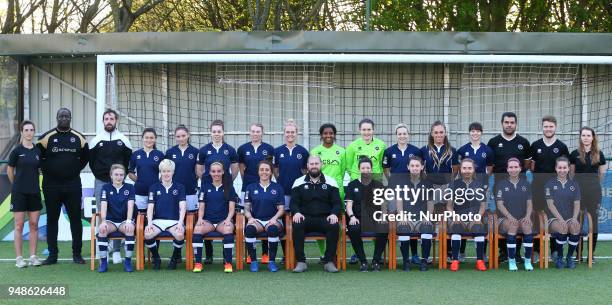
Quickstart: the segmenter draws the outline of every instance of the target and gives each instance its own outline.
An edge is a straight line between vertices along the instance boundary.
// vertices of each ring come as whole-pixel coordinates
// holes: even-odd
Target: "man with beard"
[[[100,211],[100,196],[103,185],[111,182],[110,175],[110,169],[113,164],[121,164],[126,168],[128,168],[129,163],[132,152],[130,141],[127,137],[117,130],[118,115],[113,109],[107,109],[103,114],[103,118],[104,130],[97,134],[91,141],[89,146],[90,148],[89,158],[90,168],[95,178],[94,189],[94,193],[96,200],[97,211]],[[112,253],[113,263],[117,264],[121,263],[120,250],[121,240],[113,240],[112,247],[109,247],[110,253]]]
[[[81,205],[82,189],[80,172],[88,163],[88,145],[84,136],[71,128],[71,111],[66,108],[60,108],[56,113],[57,127],[40,136],[37,145],[41,152],[41,167],[43,175],[43,181],[42,185],[47,214],[47,238],[49,257],[42,263],[46,265],[56,264],[59,250],[57,245],[58,225],[62,204],[65,206],[69,219],[72,237],[73,263],[84,264],[85,262],[81,255],[82,243]]]
[[[504,112],[501,120],[503,131],[501,134],[491,138],[487,144],[493,151],[495,162],[493,168],[494,179],[493,194],[497,194],[497,186],[499,182],[504,180],[507,175],[507,161],[511,158],[517,158],[520,162],[522,166],[522,175],[524,175],[526,169],[530,168],[530,161],[531,155],[530,142],[525,138],[516,133],[517,123],[517,115],[513,112]],[[499,244],[500,252],[499,262],[507,261],[507,253],[505,240],[501,240]],[[519,254],[521,244],[517,242],[517,261],[522,262]]]
[[[555,162],[560,156],[569,157],[569,152],[567,146],[556,137],[557,119],[553,116],[544,116],[542,119],[542,124],[543,138],[536,141],[531,145],[532,157],[531,169],[534,174],[532,183],[533,201],[533,207],[535,212],[546,211],[547,205],[544,192],[544,187],[548,180],[555,176]],[[551,250],[554,262],[556,252],[554,247],[555,243],[554,234],[551,238]],[[539,255],[540,251],[538,239],[534,240],[534,252]]]
[[[338,214],[340,213],[341,203],[337,184],[334,179],[321,173],[321,158],[317,155],[311,155],[308,159],[307,167],[308,173],[295,181],[292,188],[292,192],[290,204],[290,209],[293,216],[293,235],[295,255],[297,263],[293,272],[301,273],[307,270],[306,260],[304,252],[304,247],[305,233],[316,232],[324,232],[326,239],[326,248],[323,260],[325,271],[334,273],[339,271],[332,261],[336,254],[339,231]]]

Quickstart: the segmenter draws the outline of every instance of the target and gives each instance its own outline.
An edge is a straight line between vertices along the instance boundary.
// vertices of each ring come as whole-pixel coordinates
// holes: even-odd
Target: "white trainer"
[[[27,267],[27,263],[25,261],[22,256],[18,256],[20,257],[16,257],[16,261],[15,266],[18,268],[23,268]]]

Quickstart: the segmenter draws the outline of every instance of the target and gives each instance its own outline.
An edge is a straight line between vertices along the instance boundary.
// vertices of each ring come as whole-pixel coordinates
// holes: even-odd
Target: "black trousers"
[[[305,219],[299,223],[293,222],[292,227],[293,233],[292,231],[294,245],[295,257],[297,262],[306,262],[304,250],[305,233],[313,233],[317,232],[326,236],[326,249],[324,257],[324,262],[331,262],[336,254],[337,248],[337,244],[339,237],[339,223],[331,224],[326,220],[327,216],[313,216],[305,215]]]
[[[73,255],[81,255],[82,245],[82,239],[83,229],[81,221],[81,204],[82,190],[81,186],[74,186],[70,187],[43,187],[43,191],[47,214],[47,242],[50,257],[57,257],[59,251],[57,246],[58,230],[58,223],[61,212],[62,203],[65,207],[69,218],[72,238],[72,249]]]
[[[358,225],[348,225],[348,235],[350,239],[352,246],[361,264],[367,262],[363,244],[361,225],[357,224]],[[373,257],[373,261],[380,263],[382,263],[382,254],[384,250],[387,243],[387,233],[377,233],[375,239],[375,247]]]

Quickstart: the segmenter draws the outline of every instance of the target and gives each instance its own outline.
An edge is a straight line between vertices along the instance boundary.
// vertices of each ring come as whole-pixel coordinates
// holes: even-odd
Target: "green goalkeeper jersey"
[[[338,184],[341,198],[341,200],[344,200],[344,189],[343,185],[344,177],[346,170],[346,158],[345,149],[340,146],[335,144],[329,148],[327,148],[321,144],[315,147],[310,151],[310,155],[312,156],[316,155],[320,157],[322,162],[322,173],[333,178],[336,182]]]
[[[357,139],[347,146],[346,151],[346,168],[352,180],[360,178],[359,163],[359,157],[366,156],[372,160],[372,174],[383,174],[383,169],[382,164],[384,152],[386,148],[385,142],[377,138],[373,138],[371,142],[367,145],[362,138]]]

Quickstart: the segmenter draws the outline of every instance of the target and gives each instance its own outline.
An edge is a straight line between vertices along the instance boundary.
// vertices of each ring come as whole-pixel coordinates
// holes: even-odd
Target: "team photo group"
[[[120,117],[115,110],[107,109],[102,116],[104,130],[88,141],[85,136],[71,127],[71,109],[61,108],[56,113],[57,127],[45,132],[36,131],[36,122],[24,121],[20,123],[21,141],[11,152],[7,171],[12,187],[10,208],[15,220],[14,242],[17,268],[58,264],[58,223],[64,206],[72,235],[72,258],[75,264],[86,264],[82,254],[82,194],[81,172],[88,166],[95,178],[94,193],[98,220],[95,249],[99,272],[107,272],[110,263],[121,264],[126,272],[134,271],[133,254],[140,248],[149,253],[153,270],[163,268],[159,247],[172,246],[172,254],[164,268],[175,269],[187,259],[193,259],[193,272],[202,272],[204,265],[213,264],[213,246],[222,245],[224,271],[231,274],[240,253],[237,248],[244,247],[249,271],[256,272],[263,266],[271,272],[277,272],[282,264],[291,264],[291,271],[298,273],[308,271],[304,242],[314,235],[323,270],[334,273],[341,269],[340,247],[346,247],[345,234],[350,240],[353,252],[348,263],[358,265],[360,272],[379,271],[388,260],[390,244],[399,241],[402,269],[426,271],[432,263],[432,246],[438,240],[444,263],[450,263],[449,271],[458,271],[465,260],[467,240],[473,240],[476,248],[476,270],[485,271],[492,266],[490,261],[507,262],[509,271],[534,271],[533,264],[550,256],[552,264],[560,269],[576,267],[575,254],[584,236],[582,226],[586,214],[597,219],[602,198],[602,183],[607,169],[605,152],[600,150],[595,130],[587,126],[572,131],[574,143],[563,143],[556,135],[558,117],[545,116],[540,119],[542,137],[532,143],[517,133],[521,121],[514,112],[505,112],[499,118],[497,126],[484,126],[477,121],[461,126],[470,134],[468,143],[450,143],[446,125],[440,121],[431,122],[427,143],[412,143],[408,124],[396,122],[394,130],[378,131],[376,122],[364,117],[356,127],[360,135],[345,148],[336,143],[339,131],[332,122],[319,127],[320,144],[314,147],[300,146],[298,123],[291,119],[283,121],[283,144],[275,148],[266,142],[264,126],[258,122],[249,125],[250,142],[244,143],[225,143],[223,120],[210,121],[210,142],[202,147],[191,146],[189,126],[179,125],[173,130],[175,145],[163,152],[157,149],[158,132],[153,128],[143,128],[140,143],[135,145],[118,129]],[[385,204],[373,204],[373,198],[379,191],[396,188],[431,190],[431,196],[385,200]],[[47,244],[49,255],[45,260],[37,258],[38,223],[44,195],[47,218]],[[447,213],[458,217],[434,220],[419,218],[396,221],[372,221],[373,215]],[[29,256],[22,253],[23,233],[26,218],[29,226]],[[550,247],[540,247],[539,226],[546,226]],[[396,143],[385,143],[375,136],[377,132],[394,133]],[[441,195],[447,189],[456,194],[485,194],[461,198],[447,198]],[[364,239],[373,239],[373,254],[368,262]],[[137,217],[142,217],[143,245],[137,239]],[[484,128],[500,133],[489,139],[483,139]],[[593,223],[593,253],[596,247],[597,228],[597,221]],[[492,248],[493,230],[502,238]],[[478,215],[467,221],[459,220],[462,215]],[[243,229],[237,226],[237,217],[244,218]],[[239,176],[240,190],[233,186]],[[258,239],[261,244],[261,256],[257,252]],[[161,236],[172,243],[159,242]]]

